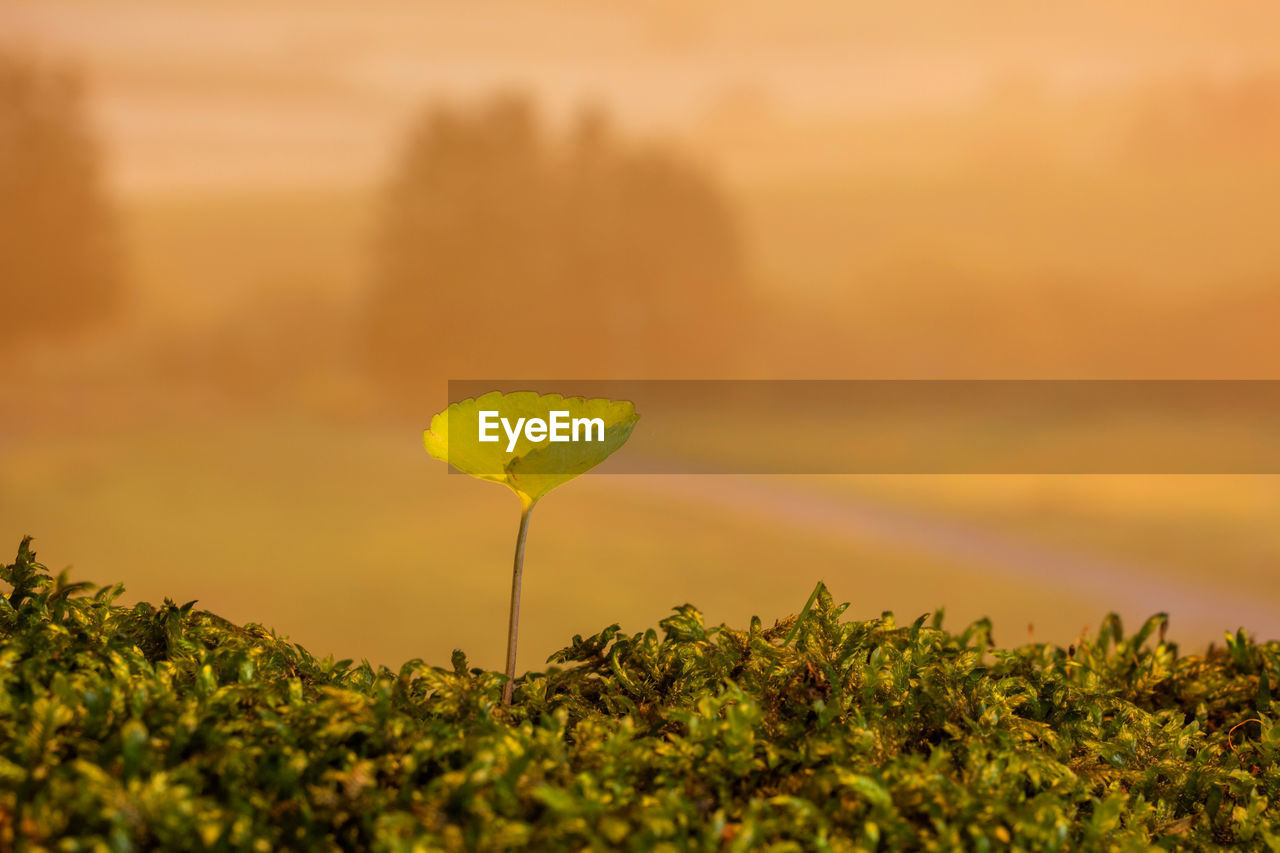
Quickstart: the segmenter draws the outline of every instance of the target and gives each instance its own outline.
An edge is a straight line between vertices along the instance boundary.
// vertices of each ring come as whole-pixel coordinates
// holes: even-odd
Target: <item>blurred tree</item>
[[[436,108],[414,129],[389,191],[378,249],[378,269],[367,325],[367,350],[372,368],[395,385],[420,387],[424,378],[551,376],[595,378],[623,376],[718,375],[732,364],[736,321],[745,295],[739,243],[730,209],[710,180],[668,152],[623,144],[599,112],[584,112],[571,132],[555,139],[544,132],[528,99],[506,95],[472,109]]]
[[[1272,72],[1223,80],[1180,78],[1156,81],[1139,91],[1129,112],[1131,124],[1127,154],[1148,163],[1153,159],[1202,164],[1207,162],[1231,165],[1262,161],[1274,163],[1280,153],[1280,74]]]
[[[0,334],[0,358],[5,358],[29,340],[73,333],[102,321],[118,303],[119,284],[111,219],[100,183],[98,150],[87,128],[80,75],[24,57],[0,54],[0,315],[5,319]]]

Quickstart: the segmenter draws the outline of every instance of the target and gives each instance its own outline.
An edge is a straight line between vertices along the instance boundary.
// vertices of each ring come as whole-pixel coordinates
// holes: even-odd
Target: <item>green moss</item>
[[[554,655],[550,669],[521,679],[513,708],[500,708],[501,675],[470,668],[460,652],[447,669],[410,661],[397,671],[315,657],[258,626],[238,627],[189,605],[113,607],[119,587],[96,591],[49,577],[25,543],[1,576],[12,588],[0,610],[0,849],[129,850],[495,849],[531,845],[539,849],[802,850],[912,849],[1145,850],[1152,845],[1201,850],[1232,842],[1280,850],[1280,824],[1273,803],[1280,783],[1280,727],[1272,725],[1270,698],[1280,647],[1232,635],[1225,649],[1188,657],[1163,640],[1163,615],[1126,637],[1116,616],[1074,649],[1040,645],[997,651],[984,621],[953,634],[933,620],[849,622],[821,586],[801,619],[737,629],[705,626],[699,612],[686,604],[654,630],[627,636],[613,626]]]

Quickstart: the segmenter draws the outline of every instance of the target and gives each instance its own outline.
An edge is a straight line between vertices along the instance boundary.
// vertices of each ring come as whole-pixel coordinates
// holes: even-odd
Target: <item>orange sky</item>
[[[1257,0],[1226,5],[1185,2],[1031,4],[1009,0],[902,2],[657,2],[605,5],[577,0],[543,3],[258,3],[178,4],[148,0],[117,0],[111,3],[11,0],[0,6],[0,39],[80,62],[93,74],[95,115],[112,153],[112,183],[125,191],[309,184],[360,184],[381,173],[391,144],[425,96],[462,96],[509,85],[536,92],[554,115],[586,100],[604,101],[623,122],[645,129],[688,130],[724,101],[745,92],[783,118],[834,119],[914,109],[961,108],[1002,79],[1027,76],[1057,91],[1106,89],[1157,76],[1233,77],[1278,64],[1273,58],[1280,7]]]

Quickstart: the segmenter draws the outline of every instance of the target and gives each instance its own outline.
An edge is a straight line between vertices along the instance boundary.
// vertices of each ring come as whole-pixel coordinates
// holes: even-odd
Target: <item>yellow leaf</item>
[[[506,393],[494,392],[455,403],[434,417],[424,435],[424,444],[430,455],[471,476],[508,485],[528,507],[559,485],[597,466],[627,441],[639,416],[631,402],[523,392]],[[550,429],[553,419],[561,426],[557,437],[569,439],[551,441]],[[531,424],[541,423],[547,430],[529,429]]]

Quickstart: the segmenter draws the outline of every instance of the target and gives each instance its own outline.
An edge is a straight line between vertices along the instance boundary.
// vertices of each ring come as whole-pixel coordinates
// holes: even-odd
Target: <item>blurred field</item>
[[[1189,475],[1108,475],[1066,476],[995,475],[938,477],[843,477],[839,486],[889,502],[927,508],[957,518],[999,523],[1057,545],[1131,556],[1164,568],[1167,574],[1194,580],[1211,573],[1216,583],[1267,594],[1280,556],[1280,543],[1274,535],[1274,523],[1280,515],[1280,478],[1272,476]]]
[[[1220,637],[1222,608],[1214,609],[1214,589],[1280,605],[1267,574],[1276,559],[1271,529],[1280,490],[1275,478],[832,478],[699,478],[695,488],[675,478],[617,475],[586,478],[559,491],[539,507],[532,526],[525,591],[523,666],[536,666],[567,633],[593,631],[613,620],[639,631],[684,600],[699,603],[713,619],[777,618],[797,610],[815,581],[823,578],[860,618],[891,608],[906,619],[943,605],[954,625],[990,615],[1002,643],[1019,641],[1030,622],[1038,639],[1068,642],[1112,608],[1135,620],[1164,604],[1162,585],[1212,580],[1200,610],[1173,614],[1171,637],[1196,645]],[[0,461],[0,539],[11,542],[31,531],[50,566],[74,565],[74,576],[127,584],[128,600],[193,599],[228,618],[262,622],[318,649],[387,663],[418,655],[439,663],[458,645],[488,667],[499,665],[517,504],[503,489],[452,475],[425,455],[413,424],[338,426],[295,416],[256,417],[206,424],[164,424],[102,436],[8,444]],[[731,495],[749,486],[755,494],[836,494],[930,518],[1041,545],[1046,553],[1133,561],[1136,579],[1151,584],[1150,607],[1112,585],[1082,585],[1029,562],[1021,575],[946,553],[945,545],[860,534],[858,524],[825,523],[764,504],[744,506]]]
[[[437,664],[461,646],[481,665],[497,667],[501,660],[517,502],[506,490],[453,475],[425,455],[414,426],[338,428],[302,418],[230,420],[216,426],[159,426],[125,433],[105,442],[99,437],[6,447],[0,483],[0,539],[14,542],[25,532],[36,532],[41,555],[56,569],[72,563],[75,576],[127,584],[129,600],[200,599],[201,605],[233,619],[262,622],[318,649],[388,663],[419,655]],[[990,613],[1021,629],[1026,609],[1018,600],[1026,592],[982,577],[979,568],[762,523],[756,517],[638,487],[638,477],[592,477],[563,489],[540,505],[533,521],[525,584],[522,665],[536,666],[569,633],[594,631],[615,620],[640,631],[686,600],[702,604],[712,619],[779,618],[797,610],[817,580],[824,579],[862,615],[878,615],[883,609],[918,610],[922,584],[932,589],[929,609],[942,603],[959,622]],[[1070,637],[1081,627],[1059,610],[1044,614],[1043,628]]]

